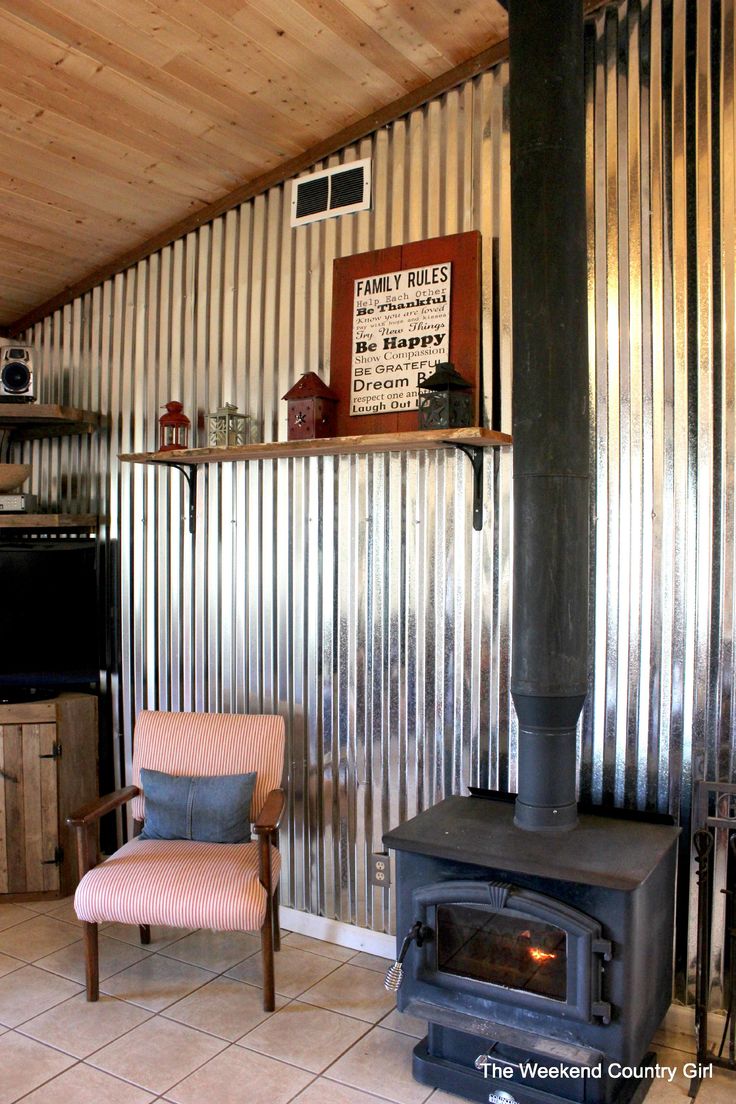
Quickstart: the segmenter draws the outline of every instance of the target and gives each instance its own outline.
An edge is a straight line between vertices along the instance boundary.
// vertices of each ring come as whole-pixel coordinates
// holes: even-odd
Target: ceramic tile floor
[[[157,929],[148,948],[139,946],[137,929],[106,924],[100,938],[102,993],[99,1003],[90,1005],[84,998],[81,932],[69,901],[0,905],[0,1104],[150,1104],[156,1100],[179,1104],[369,1104],[426,1104],[451,1104],[460,1098],[418,1084],[411,1076],[411,1050],[425,1026],[399,1013],[383,987],[384,959],[287,932],[276,960],[277,1009],[272,1015],[262,1012],[259,939],[248,934]],[[656,1039],[659,1063],[679,1069],[675,1082],[656,1081],[647,1098],[648,1104],[685,1104],[687,1098],[682,1066],[693,1052],[691,1037],[661,1031]],[[736,1075],[719,1071],[701,1087],[698,1104],[735,1104]]]

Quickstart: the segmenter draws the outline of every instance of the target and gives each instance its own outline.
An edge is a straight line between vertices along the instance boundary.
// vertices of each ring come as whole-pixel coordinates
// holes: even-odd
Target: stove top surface
[[[389,848],[490,867],[498,870],[557,878],[567,881],[631,891],[643,883],[677,841],[680,831],[677,827],[648,824],[602,816],[582,815],[576,828],[567,832],[535,833],[516,828],[513,823],[514,804],[471,797],[456,796],[448,798],[385,834],[384,842]]]

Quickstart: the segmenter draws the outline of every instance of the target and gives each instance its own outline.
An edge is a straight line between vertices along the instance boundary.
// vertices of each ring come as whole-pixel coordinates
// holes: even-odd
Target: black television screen
[[[95,689],[99,679],[99,628],[97,608],[96,550],[94,540],[35,539],[14,543],[0,543],[0,688],[31,688],[50,691]]]

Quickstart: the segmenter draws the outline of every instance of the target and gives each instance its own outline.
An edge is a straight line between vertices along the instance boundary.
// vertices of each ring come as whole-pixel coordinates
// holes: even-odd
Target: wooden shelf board
[[[240,446],[200,448],[162,452],[121,454],[120,460],[136,463],[194,465],[201,464],[328,455],[365,454],[384,451],[401,452],[420,449],[437,450],[449,444],[484,448],[510,446],[512,442],[510,435],[478,427],[460,429],[411,431],[398,433],[329,438],[298,441],[259,443]]]
[[[97,515],[81,514],[55,514],[51,513],[39,514],[7,513],[0,513],[0,528],[54,530],[83,528],[84,529],[97,529],[99,519]]]
[[[14,440],[25,440],[91,433],[103,420],[99,414],[81,409],[53,404],[17,404],[0,402],[0,430],[10,431]]]

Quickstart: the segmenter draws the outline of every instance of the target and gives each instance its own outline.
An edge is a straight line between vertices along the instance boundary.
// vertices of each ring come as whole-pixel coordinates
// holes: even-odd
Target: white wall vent
[[[371,159],[363,159],[295,179],[292,183],[291,208],[291,227],[297,226],[336,216],[369,209],[371,204]]]

